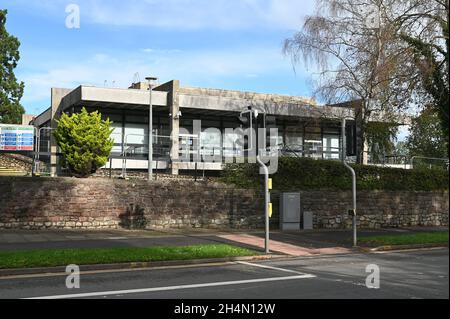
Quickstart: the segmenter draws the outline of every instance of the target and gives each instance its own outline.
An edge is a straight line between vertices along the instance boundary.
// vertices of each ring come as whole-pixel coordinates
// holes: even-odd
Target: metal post
[[[31,173],[33,178],[36,174],[36,163],[37,149],[37,145],[34,145],[34,149],[32,163],[32,171]],[[35,136],[34,139],[34,143],[38,144],[37,143],[38,137],[39,132],[37,128],[35,127],[33,127]]]
[[[153,180],[153,126],[153,108],[152,95],[153,91],[152,82],[157,80],[157,78],[153,77],[147,77],[146,80],[148,81],[149,87],[149,97],[150,95],[149,102],[149,137],[148,146],[149,150],[148,163],[148,180],[151,181]]]
[[[109,173],[109,177],[111,180],[112,176],[112,157],[110,157],[110,162]]]
[[[47,130],[51,132],[53,129],[49,127],[42,127],[38,129],[37,144],[37,153],[36,166],[36,170],[40,175],[40,152],[41,136],[42,130]],[[51,146],[47,145],[47,149],[51,152],[50,147]]]
[[[195,174],[194,172],[195,176],[195,182],[197,182],[197,167],[198,163],[196,160],[195,165]]]
[[[356,184],[356,175],[355,171],[346,161],[346,120],[345,117],[342,121],[342,160],[345,167],[351,172],[352,176],[352,192],[353,202],[352,204],[353,208],[351,212],[353,219],[352,217],[353,239],[353,246],[356,247],[357,245],[357,214],[356,191],[357,193]]]
[[[37,143],[37,153],[36,166],[36,170],[40,175],[40,152],[41,134],[41,129],[43,128],[39,128],[38,130]]]
[[[153,112],[152,93],[153,89],[152,88],[151,82],[149,81],[150,100],[149,113],[149,143],[148,141],[149,147],[149,152],[148,161],[149,159],[148,166],[148,180],[151,181],[153,180],[153,128]]]
[[[267,167],[261,160],[259,154],[257,156],[257,160],[259,164],[263,169],[264,170],[265,182],[265,193],[264,191],[265,197],[264,205],[265,207],[265,253],[268,254],[270,253],[269,242],[270,238],[269,237],[269,233],[270,229],[269,220],[270,220],[269,213],[270,193],[269,192],[269,171]]]

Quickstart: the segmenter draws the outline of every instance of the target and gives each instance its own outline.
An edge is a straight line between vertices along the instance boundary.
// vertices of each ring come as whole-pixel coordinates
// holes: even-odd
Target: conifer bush
[[[88,177],[106,164],[114,143],[111,137],[112,130],[111,127],[112,122],[108,119],[102,120],[101,115],[98,111],[89,113],[84,107],[81,112],[70,115],[63,114],[58,122],[57,128],[54,132],[54,136],[61,150],[62,156],[62,165],[69,169],[70,173],[74,176],[82,178]]]

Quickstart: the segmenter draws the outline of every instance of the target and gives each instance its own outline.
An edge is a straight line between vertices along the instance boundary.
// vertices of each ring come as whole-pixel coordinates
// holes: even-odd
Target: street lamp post
[[[152,91],[153,93],[152,81],[156,81],[158,79],[155,77],[146,77],[147,82],[148,80],[150,97],[149,100],[149,132],[148,147],[149,151],[148,162],[148,180],[151,181],[153,180],[153,112]]]

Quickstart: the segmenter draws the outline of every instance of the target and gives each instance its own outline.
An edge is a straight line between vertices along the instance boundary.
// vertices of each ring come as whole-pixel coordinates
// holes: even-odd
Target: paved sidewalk
[[[339,254],[350,253],[353,251],[349,248],[340,247],[318,248],[307,248],[300,246],[286,243],[275,240],[270,240],[269,245],[270,251],[298,257],[301,256],[309,256],[325,254]],[[263,238],[251,235],[245,234],[233,234],[231,235],[220,235],[219,237],[232,241],[248,245],[262,249],[265,249],[265,241]]]
[[[175,246],[227,243],[263,251],[264,245],[264,231],[219,231],[199,229],[195,230],[136,231],[120,230],[93,231],[67,230],[46,230],[36,231],[14,230],[0,230],[0,250],[20,250],[74,248],[101,248],[126,247]],[[352,234],[351,230],[331,230],[309,231],[283,232],[273,230],[270,235],[271,241],[271,251],[296,256],[306,256],[322,254],[346,253],[351,251]],[[369,230],[359,231],[359,237],[392,234],[401,234],[428,231],[448,231],[447,227],[431,228],[423,228],[393,229]]]

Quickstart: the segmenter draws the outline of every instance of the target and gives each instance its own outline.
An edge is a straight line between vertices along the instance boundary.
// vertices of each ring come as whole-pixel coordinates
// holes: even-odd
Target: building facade
[[[238,137],[227,133],[242,126],[238,119],[239,114],[250,106],[271,116],[278,131],[275,143],[278,152],[294,156],[310,157],[320,159],[339,159],[341,147],[341,118],[355,119],[355,109],[345,105],[335,106],[319,105],[314,100],[302,97],[187,87],[181,87],[179,81],[174,80],[154,87],[152,91],[153,117],[153,169],[168,171],[172,174],[178,174],[182,171],[195,169],[200,165],[202,169],[213,171],[221,170],[224,162],[243,155],[242,150],[236,147]],[[128,89],[81,86],[74,89],[51,88],[51,106],[31,122],[41,131],[40,154],[41,159],[48,157],[51,168],[52,175],[57,175],[60,170],[58,163],[58,149],[50,130],[56,128],[58,119],[63,112],[70,113],[78,112],[84,107],[89,111],[99,111],[103,117],[112,119],[114,131],[112,136],[115,142],[110,161],[106,167],[114,169],[145,170],[148,166],[149,107],[150,101],[149,85],[145,83],[135,83]],[[347,131],[356,132],[356,122],[349,119]],[[184,161],[180,159],[200,153],[205,156],[194,157],[193,161]],[[203,160],[206,155],[214,157],[214,161]]]

